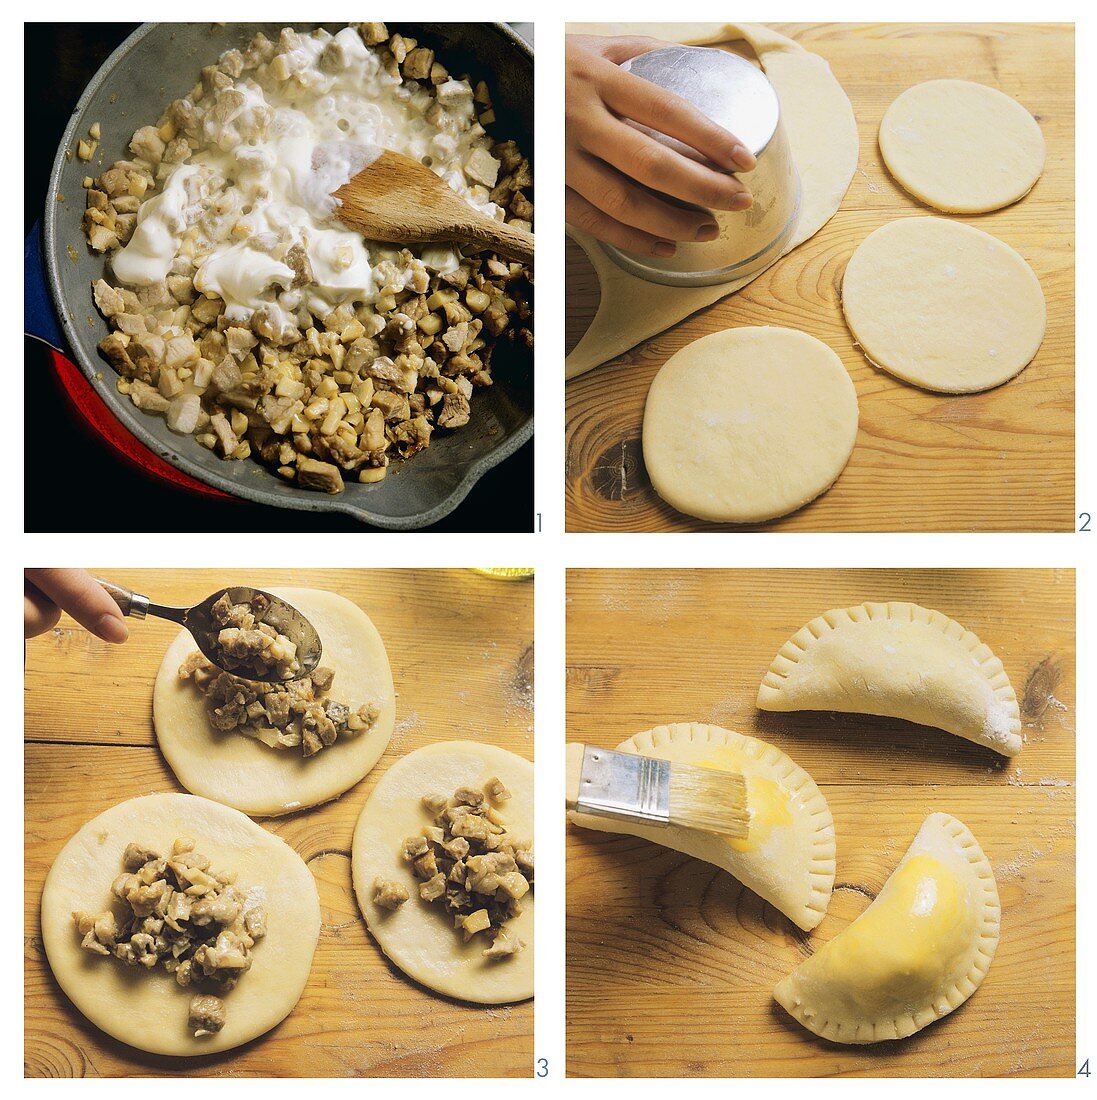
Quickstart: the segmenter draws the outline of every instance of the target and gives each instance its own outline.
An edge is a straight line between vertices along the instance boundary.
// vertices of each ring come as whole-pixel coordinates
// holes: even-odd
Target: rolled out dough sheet
[[[854,175],[858,153],[857,128],[850,101],[825,60],[762,24],[675,23],[582,23],[568,25],[568,32],[609,36],[643,35],[693,45],[714,45],[741,41],[749,45],[779,95],[782,116],[803,189],[800,222],[785,251],[790,251],[814,235],[836,213]],[[678,288],[651,283],[626,273],[608,258],[593,237],[569,227],[568,232],[583,247],[596,271],[601,289],[601,301],[590,327],[564,362],[567,379],[583,374],[748,284],[751,278],[706,287]]]

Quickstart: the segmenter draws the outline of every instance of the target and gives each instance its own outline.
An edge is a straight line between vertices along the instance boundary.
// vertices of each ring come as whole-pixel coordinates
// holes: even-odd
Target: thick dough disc
[[[680,511],[710,521],[755,522],[784,515],[808,503],[832,485],[848,461],[856,437],[858,414],[856,391],[838,356],[821,341],[796,330],[774,327],[743,327],[709,335],[681,349],[662,366],[648,393],[643,426],[643,452],[647,469],[658,495]]]
[[[67,996],[91,1022],[121,1042],[158,1055],[193,1056],[228,1050],[247,1042],[275,1027],[292,1011],[306,985],[320,931],[320,907],[315,883],[305,863],[288,845],[238,811],[203,798],[181,794],[155,794],[127,800],[92,819],[69,840],[52,864],[43,889],[41,915],[43,942],[52,971]],[[173,976],[162,970],[138,971],[113,958],[94,955],[83,949],[72,918],[73,911],[100,912],[109,907],[111,883],[123,872],[122,855],[129,842],[139,843],[165,854],[180,837],[190,837],[216,870],[237,871],[239,886],[262,899],[269,931],[255,946],[252,966],[225,1000],[226,1023],[221,1032],[197,1040],[187,1028],[191,992],[179,987]]]
[[[330,697],[356,708],[371,702],[380,706],[379,718],[370,731],[340,739],[313,758],[304,759],[297,750],[276,750],[242,734],[218,732],[207,721],[204,696],[191,684],[179,681],[178,669],[184,658],[197,648],[190,634],[184,630],[168,649],[156,679],[153,702],[154,725],[160,748],[179,781],[187,790],[257,816],[276,816],[331,800],[355,785],[374,767],[391,738],[395,720],[395,695],[389,662],[382,639],[364,610],[340,595],[326,591],[293,588],[271,590],[300,610],[317,628],[323,647],[321,665],[336,670]]]
[[[995,88],[963,80],[945,79],[924,82],[904,91],[887,110],[880,125],[879,142],[884,161],[896,182],[915,198],[944,212],[975,213],[999,209],[1028,194],[1042,172],[1045,159],[1045,142],[1038,123],[1020,103]]]
[[[966,224],[929,215],[895,220],[877,229],[864,240],[851,257],[843,279],[842,303],[847,323],[865,354],[875,365],[910,383],[935,392],[968,393],[991,389],[1015,376],[1035,357],[1045,334],[1046,306],[1039,280],[1022,256],[999,239]]]
[[[441,905],[424,903],[418,895],[419,881],[402,855],[404,838],[419,834],[434,821],[420,800],[431,793],[449,796],[461,785],[480,789],[491,777],[499,777],[513,797],[497,806],[507,828],[521,840],[534,840],[534,772],[532,762],[497,746],[457,740],[424,746],[401,758],[381,776],[364,807],[355,829],[352,846],[353,883],[360,907],[369,928],[385,955],[409,977],[432,990],[465,1001],[488,1004],[513,1003],[534,996],[534,890],[522,900],[522,913],[507,925],[508,931],[525,942],[526,948],[515,956],[497,961],[485,959],[482,953],[490,945],[483,935],[476,935],[467,945]],[[391,913],[373,903],[373,883],[378,876],[401,883],[409,891],[410,899]]]

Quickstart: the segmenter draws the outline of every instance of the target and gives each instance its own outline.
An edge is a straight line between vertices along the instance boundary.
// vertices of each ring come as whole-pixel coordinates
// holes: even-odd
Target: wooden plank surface
[[[340,798],[322,807],[262,822],[305,858],[318,883],[323,928],[308,985],[293,1014],[266,1036],[232,1052],[210,1058],[170,1060],[135,1051],[102,1034],[76,1011],[53,980],[41,946],[38,911],[43,880],[59,849],[84,822],[113,804],[142,793],[182,790],[156,748],[150,716],[153,678],[177,627],[154,620],[132,624],[130,643],[109,648],[64,617],[56,629],[28,643],[25,684],[25,1072],[31,1076],[213,1075],[222,1076],[484,1076],[530,1076],[533,1067],[533,1002],[495,1008],[462,1004],[418,987],[385,959],[361,921],[351,885],[349,854],[353,825],[377,778],[399,757],[426,743],[461,738],[494,743],[532,760],[533,584],[497,581],[466,570],[321,570],[187,571],[111,570],[105,574],[164,603],[191,604],[223,584],[292,585],[336,590],[365,608],[386,642],[397,692],[397,724],[390,745],[372,773]]]
[[[860,403],[860,426],[853,456],[837,484],[820,499],[793,515],[764,525],[768,530],[909,531],[1071,530],[1074,517],[1074,35],[1070,25],[775,24],[780,30],[827,60],[852,101],[860,136],[859,166],[840,210],[824,229],[745,288],[566,386],[566,518],[569,531],[713,530],[713,526],[678,514],[655,495],[643,465],[640,437],[645,396],[657,371],[674,352],[708,333],[745,325],[776,325],[801,329],[822,340],[839,355],[854,381]],[[882,114],[902,89],[937,77],[960,77],[998,87],[1021,101],[1037,117],[1048,146],[1044,174],[1028,197],[1002,211],[960,218],[1002,239],[1024,255],[1042,283],[1048,307],[1047,335],[1034,362],[1016,379],[985,394],[953,396],[926,393],[871,367],[854,344],[840,310],[840,281],[852,251],[872,230],[898,217],[934,213],[896,186],[882,162],[876,141]],[[567,347],[574,346],[590,322],[598,301],[597,280],[582,250],[569,239],[567,253]]]
[[[630,735],[664,722],[707,721],[764,739],[791,755],[819,783],[834,816],[838,841],[836,888],[825,920],[810,936],[715,867],[643,841],[567,828],[567,1071],[571,1076],[1071,1076],[1075,1046],[1075,721],[1074,576],[1070,570],[634,570],[569,570],[567,620],[567,738],[610,747]],[[987,979],[967,1005],[908,1040],[865,1047],[831,1045],[802,1029],[772,1001],[773,984],[860,914],[878,892],[929,812],[951,812],[971,827],[994,866],[1003,908],[1001,943]],[[909,600],[943,611],[974,631],[1000,656],[1021,701],[1025,749],[1011,760],[943,732],[871,716],[761,713],[753,706],[758,683],[783,641],[822,611],[867,600]]]

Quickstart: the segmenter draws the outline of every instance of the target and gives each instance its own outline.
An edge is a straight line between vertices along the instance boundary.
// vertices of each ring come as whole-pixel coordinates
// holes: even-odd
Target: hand
[[[753,169],[756,158],[734,137],[681,97],[620,69],[618,63],[669,44],[648,38],[614,38],[568,35],[565,47],[566,101],[565,158],[566,184],[566,218],[568,223],[618,247],[641,254],[669,257],[677,250],[674,241],[710,241],[720,232],[708,209],[746,210],[754,200],[745,185],[729,173]],[[628,124],[630,120],[691,147],[704,161],[692,159]],[[653,190],[706,210],[686,209],[655,196]]]
[[[56,624],[63,610],[96,636],[108,642],[121,643],[128,639],[128,628],[120,608],[91,575],[84,570],[72,569],[26,569],[24,577],[24,616],[25,638],[30,638],[46,632]]]

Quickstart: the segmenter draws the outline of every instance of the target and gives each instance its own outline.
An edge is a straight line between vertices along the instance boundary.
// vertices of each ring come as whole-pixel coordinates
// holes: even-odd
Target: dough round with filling
[[[1045,161],[1045,142],[1038,123],[1021,104],[997,89],[965,80],[941,79],[918,84],[899,95],[884,114],[879,133],[880,150],[890,173],[903,189],[924,203],[950,213],[973,213],[996,210],[1028,194],[1040,175]]]
[[[54,976],[71,1001],[93,1024],[122,1042],[157,1055],[194,1056],[228,1050],[256,1038],[280,1023],[293,1009],[306,985],[320,931],[320,911],[316,885],[306,865],[293,849],[240,812],[206,799],[184,794],[155,794],[127,800],[92,819],[69,840],[52,864],[43,889],[41,912],[43,943]],[[254,947],[252,966],[224,999],[226,1024],[219,1033],[196,1039],[187,1026],[192,991],[180,987],[173,976],[162,969],[148,971],[128,967],[116,958],[94,955],[82,948],[72,916],[73,911],[102,912],[111,905],[111,884],[123,872],[122,856],[127,845],[134,842],[166,854],[176,839],[190,837],[215,870],[237,873],[237,886],[262,900],[268,932]]]
[[[533,765],[521,756],[494,746],[465,741],[452,741],[425,746],[396,761],[379,779],[363,809],[355,829],[352,846],[353,885],[367,926],[386,956],[409,977],[434,991],[465,1001],[488,1004],[518,1002],[534,996],[534,913],[533,890],[522,899],[522,912],[505,927],[527,945],[516,955],[495,961],[482,957],[488,943],[480,934],[466,943],[442,904],[424,902],[418,895],[419,880],[401,854],[406,837],[417,835],[435,822],[420,800],[429,793],[450,796],[461,785],[479,789],[492,777],[498,777],[512,796],[497,807],[509,833],[532,842],[534,831]],[[411,897],[393,912],[380,907],[373,901],[373,884],[378,876],[404,885]]]
[[[907,1037],[958,1008],[976,991],[988,971],[999,940],[1000,904],[992,867],[969,828],[949,814],[930,814],[912,844],[872,904],[853,923],[821,947],[774,988],[776,1001],[808,1030],[834,1043],[861,1044]]]
[[[968,393],[994,388],[1018,374],[1035,357],[1045,333],[1046,311],[1044,296],[1036,275],[1022,257],[1004,242],[970,225],[931,216],[898,219],[877,229],[862,242],[850,260],[843,279],[842,305],[849,328],[871,362],[907,382],[935,392]]]
[[[332,800],[356,784],[373,768],[391,738],[395,719],[395,695],[389,662],[382,639],[368,616],[355,604],[334,592],[288,588],[271,590],[303,613],[317,629],[323,648],[321,665],[335,670],[335,678],[327,696],[356,708],[373,702],[379,707],[379,717],[370,730],[340,739],[311,758],[304,758],[298,749],[275,749],[240,733],[217,731],[208,722],[204,696],[192,683],[179,680],[178,670],[184,659],[197,648],[191,635],[184,630],[168,649],[156,679],[153,701],[154,725],[159,746],[176,777],[187,790],[257,816],[275,816]]]
[[[857,432],[858,410],[855,387],[837,355],[822,342],[802,332],[786,328],[751,326],[714,333],[690,344],[673,355],[658,372],[648,392],[643,425],[643,457],[654,488],[667,503],[682,512],[708,521],[746,523],[780,517],[805,505],[835,483],[851,453]]]

